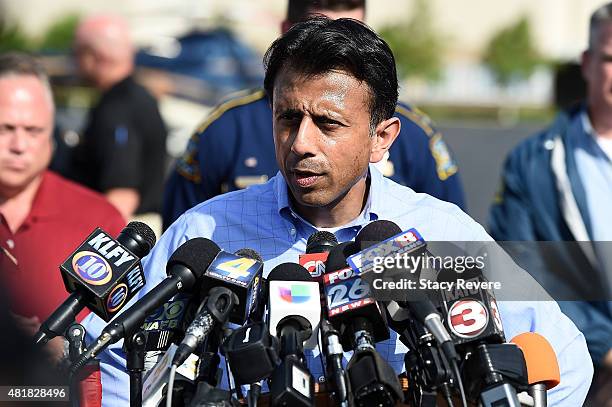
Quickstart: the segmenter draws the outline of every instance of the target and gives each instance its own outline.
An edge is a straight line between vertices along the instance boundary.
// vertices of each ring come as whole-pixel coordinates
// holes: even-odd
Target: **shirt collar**
[[[365,219],[370,221],[377,220],[382,209],[382,200],[384,185],[384,178],[381,172],[372,164],[370,164],[368,174],[370,180],[369,195],[364,208],[360,217],[363,215]],[[298,216],[291,207],[288,189],[284,178],[279,170],[274,178],[274,191],[276,198],[278,214],[294,214]],[[350,224],[355,223],[351,220]]]
[[[41,182],[34,198],[31,209],[26,221],[31,220],[57,216],[61,214],[56,200],[59,199],[57,185],[57,176],[49,171],[48,170],[43,173]]]
[[[586,109],[583,109],[580,114],[581,122],[582,125],[585,132],[586,133],[590,135],[595,139],[596,138],[596,134],[594,130]]]

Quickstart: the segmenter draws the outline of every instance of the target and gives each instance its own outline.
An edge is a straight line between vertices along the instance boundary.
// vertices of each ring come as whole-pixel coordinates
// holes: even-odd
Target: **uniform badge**
[[[440,133],[435,133],[430,140],[430,149],[436,163],[436,166],[438,177],[442,182],[457,172],[458,168],[449,151],[449,150]]]
[[[256,157],[249,157],[244,161],[244,165],[249,168],[253,168],[257,166],[258,162]]]
[[[193,137],[188,140],[186,149],[183,155],[177,160],[176,167],[178,173],[187,179],[193,182],[200,183],[201,181],[201,176],[199,168],[199,163],[196,158],[197,157],[198,147],[197,142]]]

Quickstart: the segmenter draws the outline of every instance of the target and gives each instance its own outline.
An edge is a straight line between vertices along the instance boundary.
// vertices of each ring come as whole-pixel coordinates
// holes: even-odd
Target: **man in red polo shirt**
[[[32,57],[22,54],[11,53],[0,55],[0,277],[11,297],[11,310],[19,326],[30,334],[34,334],[40,325],[67,296],[58,267],[78,245],[98,226],[116,236],[126,223],[116,209],[100,195],[66,180],[47,169],[52,153],[52,138],[54,103],[47,77],[40,65]],[[61,341],[57,340],[52,348],[59,349]]]

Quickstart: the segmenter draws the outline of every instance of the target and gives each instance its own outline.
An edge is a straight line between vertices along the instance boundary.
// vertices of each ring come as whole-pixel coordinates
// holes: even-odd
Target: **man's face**
[[[25,189],[47,166],[50,160],[52,150],[51,137],[53,118],[53,110],[49,93],[39,79],[33,76],[17,75],[0,78],[0,193],[5,196],[10,195]]]
[[[605,23],[600,27],[598,37],[592,50],[586,51],[583,55],[582,69],[584,77],[587,83],[589,103],[596,109],[608,109],[612,110],[612,23]]]
[[[88,80],[92,80],[95,76],[96,69],[95,67],[97,62],[95,54],[93,50],[89,47],[82,45],[77,45],[75,49],[75,54],[78,65],[79,71],[84,78]]]
[[[291,70],[280,70],[275,82],[273,94],[273,127],[277,162],[299,209],[332,207],[341,202],[361,206],[365,189],[365,179],[375,137],[370,137],[370,110],[368,104],[370,96],[368,85],[341,71],[334,71],[315,77],[306,77]]]

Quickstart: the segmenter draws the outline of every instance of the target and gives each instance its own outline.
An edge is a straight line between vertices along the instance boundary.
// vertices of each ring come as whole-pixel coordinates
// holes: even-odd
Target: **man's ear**
[[[284,34],[291,28],[293,24],[289,21],[285,19],[281,23],[281,33]]]
[[[383,121],[377,125],[372,143],[373,143],[370,156],[370,163],[376,163],[383,159],[384,155],[389,149],[400,132],[401,123],[398,117],[393,117]]]

